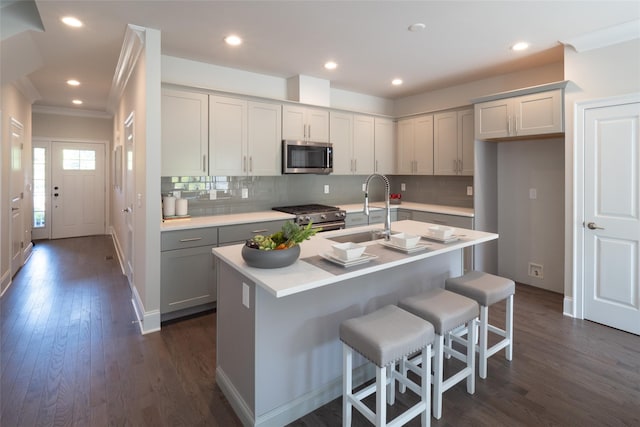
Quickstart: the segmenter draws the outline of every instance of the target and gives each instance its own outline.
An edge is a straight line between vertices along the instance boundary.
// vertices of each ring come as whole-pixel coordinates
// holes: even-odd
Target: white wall
[[[106,118],[75,116],[64,114],[40,113],[33,111],[33,136],[43,138],[80,140],[95,141],[112,141],[113,137],[112,118]]]
[[[13,84],[3,84],[0,90],[1,130],[0,157],[0,295],[6,290],[10,283],[11,277],[11,250],[10,246],[11,242],[10,234],[11,226],[10,220],[11,204],[11,186],[24,189],[24,199],[22,203],[23,221],[20,228],[24,230],[23,241],[25,248],[30,240],[32,195],[30,188],[27,184],[31,182],[32,170],[32,158],[31,131],[32,127],[31,114],[31,103]],[[11,153],[10,120],[12,116],[24,126],[23,141],[24,145],[22,158],[24,175],[16,185],[11,184]]]
[[[573,268],[575,254],[574,241],[575,234],[582,226],[582,219],[577,217],[574,202],[576,182],[583,177],[574,177],[575,147],[574,136],[575,106],[577,102],[633,93],[640,93],[640,38],[630,41],[599,49],[578,53],[570,47],[565,48],[565,79],[572,81],[565,92],[565,186],[566,190],[565,207],[565,262],[566,266],[564,286],[565,298],[565,312],[571,314],[575,287],[574,279],[575,275]]]
[[[555,138],[504,142],[497,143],[498,221],[498,232],[500,236],[498,247],[498,274],[523,283],[562,293],[564,286],[564,138]],[[529,261],[543,266],[543,278],[533,278],[528,275],[528,265]],[[530,189],[535,189],[537,194],[536,199],[530,199]]]

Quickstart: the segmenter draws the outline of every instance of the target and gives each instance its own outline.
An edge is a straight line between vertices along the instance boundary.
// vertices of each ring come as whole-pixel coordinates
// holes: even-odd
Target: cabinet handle
[[[514,118],[514,122],[515,134],[517,137],[518,133],[518,117],[520,117],[516,115]]]
[[[206,155],[203,155],[203,172],[207,173],[206,172]]]
[[[508,135],[511,135],[512,131],[511,130],[511,116],[508,116],[507,119],[508,131]]]
[[[193,237],[195,238],[190,238],[180,239],[180,242],[189,242],[202,240],[202,237]]]
[[[259,233],[265,233],[269,231],[268,229],[257,229],[259,230],[254,230],[250,232],[255,234]]]
[[[453,161],[453,168],[454,172],[458,172],[458,160],[456,159],[454,160]]]
[[[247,172],[247,156],[243,156],[243,172]]]
[[[463,169],[462,160],[459,159],[458,162],[458,172],[462,173]]]
[[[249,172],[253,172],[252,160],[252,156],[250,156],[249,159]]]
[[[311,139],[311,126],[309,123],[308,128],[308,138]]]
[[[357,159],[354,159],[353,162],[354,166],[353,168],[353,172],[357,172]]]

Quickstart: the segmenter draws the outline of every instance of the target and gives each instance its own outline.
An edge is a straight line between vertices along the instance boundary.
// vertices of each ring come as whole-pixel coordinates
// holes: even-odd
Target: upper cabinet
[[[161,176],[197,176],[206,175],[208,171],[208,96],[204,94],[177,90],[163,89],[161,101],[161,130],[162,134],[161,147]]]
[[[245,176],[243,175],[258,176],[280,175],[281,171],[280,161],[281,127],[281,104],[276,104],[248,101],[232,98],[216,96],[210,96],[210,135],[209,139],[210,153],[210,175]]]
[[[466,109],[466,110],[438,113],[434,115],[434,175],[473,175],[474,165],[474,113],[472,109]]]
[[[361,175],[373,173],[374,167],[374,118],[369,116],[359,115],[332,111],[330,114],[330,141],[333,145],[333,158],[334,162],[333,171],[333,175]]]
[[[374,172],[381,174],[394,174],[396,171],[396,150],[394,138],[395,132],[395,123],[390,119],[376,117],[374,120],[374,149],[375,157]]]
[[[563,112],[563,89],[558,88],[551,90],[492,100],[475,104],[475,138],[481,140],[501,138],[509,138],[564,133]]]
[[[414,175],[433,175],[433,115],[424,115],[398,121],[397,168],[397,174]]]
[[[329,112],[325,110],[285,104],[282,108],[282,139],[293,140],[302,140],[320,142],[329,142]]]

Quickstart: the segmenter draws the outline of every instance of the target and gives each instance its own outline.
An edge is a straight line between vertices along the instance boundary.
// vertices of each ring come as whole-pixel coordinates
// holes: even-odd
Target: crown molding
[[[113,79],[107,103],[107,109],[112,112],[117,110],[119,100],[124,92],[127,83],[142,51],[145,43],[145,28],[130,24],[126,28],[124,39],[115,73]]]
[[[32,104],[36,101],[41,99],[41,95],[28,77],[22,76],[16,80],[13,84],[27,99],[30,104]]]
[[[32,113],[60,115],[82,117],[91,118],[108,119],[112,119],[113,115],[110,113],[101,111],[93,110],[76,109],[63,107],[58,107],[39,105],[32,105]]]
[[[635,20],[571,38],[560,42],[566,45],[572,46],[578,53],[601,48],[640,38],[640,20]]]

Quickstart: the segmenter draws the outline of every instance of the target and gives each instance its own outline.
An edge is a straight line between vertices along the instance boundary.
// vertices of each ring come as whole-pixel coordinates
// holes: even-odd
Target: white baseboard
[[[337,398],[342,395],[342,377],[337,378],[318,389],[301,396],[296,399],[255,418],[255,415],[231,381],[226,375],[220,366],[216,368],[216,381],[244,426],[261,427],[280,427],[290,423]],[[373,365],[368,362],[353,371],[353,382],[354,386],[361,384],[375,376],[375,371]]]
[[[6,291],[7,290],[8,290],[12,282],[11,277],[11,273],[10,269],[3,273],[0,279],[0,297],[2,297]]]
[[[136,287],[134,286],[132,290],[132,303],[140,329],[142,335],[159,331],[161,328],[161,320],[160,311],[157,310],[146,312],[143,304]]]
[[[111,225],[109,232],[112,238],[116,252],[116,255],[118,259],[119,264],[121,268],[122,275],[126,275],[124,267],[124,257],[121,245],[116,234],[114,229]]]
[[[26,264],[32,254],[33,247],[33,243],[34,242],[30,241],[23,251],[23,266]]]
[[[563,315],[571,317],[575,317],[574,309],[573,298],[569,297],[565,297],[563,301]]]

